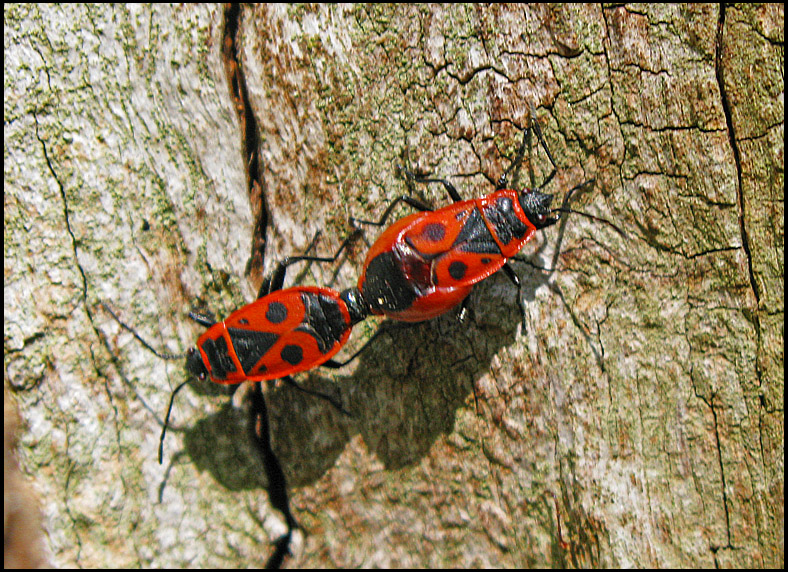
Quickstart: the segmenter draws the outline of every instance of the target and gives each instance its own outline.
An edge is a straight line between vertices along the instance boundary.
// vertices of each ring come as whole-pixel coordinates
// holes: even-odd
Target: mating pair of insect
[[[537,122],[524,130],[522,143],[514,160],[501,177],[494,192],[482,198],[463,200],[454,186],[445,179],[422,177],[401,169],[408,183],[441,183],[454,203],[436,211],[410,196],[402,196],[393,201],[378,221],[358,221],[382,227],[401,201],[420,211],[395,222],[383,232],[369,250],[357,285],[339,292],[326,287],[283,287],[287,268],[299,261],[335,262],[352,237],[346,239],[333,257],[295,256],[281,261],[261,289],[256,300],[234,312],[223,321],[216,323],[195,315],[191,317],[209,328],[187,354],[187,370],[197,377],[224,384],[282,379],[292,383],[290,375],[319,366],[337,368],[347,364],[332,359],[349,338],[352,327],[372,315],[382,315],[399,321],[416,322],[432,319],[464,303],[475,284],[503,268],[515,285],[519,286],[519,279],[507,263],[539,230],[557,223],[566,208],[551,208],[553,196],[540,191],[555,175],[556,167]],[[507,188],[509,175],[521,166],[533,130],[552,164],[552,170],[540,188],[518,191]],[[588,182],[567,192],[565,205],[573,192]]]
[[[386,210],[379,221],[358,221],[382,227],[400,201],[419,211],[391,224],[370,248],[358,284],[341,292],[325,287],[283,287],[287,268],[299,261],[334,262],[351,239],[346,239],[334,257],[300,256],[290,257],[280,262],[260,290],[257,300],[239,309],[219,323],[195,314],[189,315],[208,329],[187,354],[187,370],[199,379],[209,378],[217,384],[233,384],[281,379],[294,385],[291,375],[320,366],[338,368],[355,358],[372,340],[348,360],[340,362],[332,359],[348,340],[353,326],[371,315],[381,315],[404,322],[419,322],[439,316],[464,303],[475,284],[502,269],[517,287],[521,283],[507,262],[540,230],[558,223],[563,213],[578,212],[566,207],[574,192],[592,183],[587,181],[568,191],[561,207],[552,208],[553,195],[541,192],[556,174],[557,168],[532,111],[531,125],[524,130],[522,143],[512,163],[500,178],[495,191],[481,198],[464,200],[448,180],[415,175],[402,168],[402,173],[409,183],[440,183],[448,193],[454,204],[434,210],[410,196],[399,196]],[[510,174],[518,173],[533,131],[536,135],[553,168],[540,187],[519,191],[507,188]],[[173,391],[161,438],[163,442],[174,398],[184,383]],[[577,213],[608,224],[621,233],[611,222],[583,213]]]

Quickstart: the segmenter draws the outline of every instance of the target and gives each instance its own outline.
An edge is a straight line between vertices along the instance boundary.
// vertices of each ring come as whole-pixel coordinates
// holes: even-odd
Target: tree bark
[[[271,383],[267,395],[274,444],[290,485],[292,510],[304,530],[288,566],[782,567],[784,563],[783,301],[784,297],[784,7],[780,5],[277,6],[144,6],[5,5],[5,380],[26,424],[19,455],[41,499],[52,563],[62,566],[256,566],[265,562],[285,524],[267,502],[263,472],[247,441],[243,416],[221,389],[197,383],[178,394],[162,467],[156,461],[159,434],[170,391],[187,377],[180,362],[160,360],[111,317],[102,302],[158,350],[178,354],[194,344],[201,329],[184,317],[191,308],[209,308],[219,318],[253,299],[263,273],[284,256],[303,252],[319,230],[316,251],[331,254],[351,231],[350,217],[376,219],[392,199],[407,192],[397,164],[450,178],[467,199],[489,193],[516,150],[532,106],[559,170],[546,190],[562,201],[568,189],[593,177],[595,185],[574,198],[571,207],[610,220],[626,233],[573,213],[536,237],[513,265],[523,284],[524,328],[512,283],[497,274],[475,288],[465,323],[453,314],[407,329],[390,329],[352,365],[335,374],[318,370],[298,376],[304,386],[339,395],[352,416],[346,418],[325,402]],[[337,266],[308,265],[287,281],[342,289],[354,285],[377,229],[371,227]],[[520,186],[540,185],[550,168],[542,148],[532,145]],[[383,326],[370,319],[354,329],[348,353]],[[424,186],[419,197],[437,207],[449,203],[440,186]]]

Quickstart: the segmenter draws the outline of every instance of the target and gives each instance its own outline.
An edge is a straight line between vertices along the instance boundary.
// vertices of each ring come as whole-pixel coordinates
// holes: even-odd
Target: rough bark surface
[[[349,216],[374,218],[407,187],[395,174],[399,162],[452,179],[467,198],[489,192],[514,152],[532,104],[559,168],[547,191],[558,194],[593,176],[596,185],[576,198],[573,207],[614,221],[628,237],[578,215],[538,235],[514,265],[523,283],[528,325],[521,327],[516,292],[505,277],[493,276],[473,290],[470,319],[460,325],[452,315],[387,335],[358,361],[335,375],[317,371],[298,377],[304,385],[339,394],[353,417],[343,417],[326,402],[277,386],[267,390],[275,446],[289,479],[293,509],[304,530],[289,566],[333,566],[782,567],[784,563],[784,79],[784,10],[782,5],[364,6],[242,6],[232,15],[220,6],[5,6],[4,378],[25,422],[19,456],[41,500],[50,558],[55,565],[89,567],[258,566],[285,525],[267,503],[262,472],[246,440],[243,413],[216,387],[195,385],[179,394],[162,467],[156,461],[159,431],[171,388],[186,378],[181,364],[154,357],[99,305],[103,301],[158,349],[177,354],[193,344],[201,329],[184,318],[189,309],[204,305],[220,316],[254,299],[264,247],[264,268],[286,255],[302,252],[319,229],[318,251],[331,253],[350,230]],[[355,283],[366,250],[363,241],[335,267],[308,266],[287,282],[345,287]],[[227,18],[252,113],[241,120],[228,81]],[[533,146],[521,183],[538,183],[549,169],[545,154]],[[420,197],[436,206],[447,204],[441,188],[427,187]],[[352,334],[355,347],[381,326],[370,320]],[[256,149],[246,149],[251,119],[257,127]]]

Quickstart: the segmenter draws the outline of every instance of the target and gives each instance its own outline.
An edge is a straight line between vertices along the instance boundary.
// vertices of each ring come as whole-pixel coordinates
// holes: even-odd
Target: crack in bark
[[[713,394],[707,404],[710,407],[714,422],[714,428],[718,461],[720,469],[721,482],[722,486],[722,498],[725,515],[727,541],[725,546],[712,546],[711,549],[714,554],[716,560],[716,552],[721,548],[734,548],[731,544],[730,522],[730,518],[726,488],[727,488],[721,446],[717,413],[713,405]],[[707,400],[701,398],[704,402]]]
[[[82,284],[81,298],[86,307],[89,317],[90,313],[86,303],[87,297],[87,279],[78,257],[78,247],[77,240],[70,225],[70,213],[65,188],[55,170],[49,155],[46,144],[39,133],[39,123],[35,109],[32,114],[35,122],[35,136],[42,146],[43,154],[49,171],[58,186],[59,191],[63,206],[63,215],[67,232],[71,240],[72,248],[77,268],[81,276]]]
[[[35,123],[35,137],[40,142],[48,170],[58,186],[59,192],[63,206],[63,216],[67,232],[71,241],[73,255],[76,267],[79,272],[81,279],[81,288],[80,297],[85,309],[86,315],[92,329],[99,339],[102,338],[94,321],[92,312],[87,300],[88,282],[84,269],[79,261],[78,250],[78,241],[71,227],[70,218],[70,210],[66,193],[65,188],[56,171],[48,152],[46,143],[39,133],[39,124],[37,115],[34,109],[32,113]]]
[[[733,152],[737,175],[737,194],[739,210],[739,223],[742,239],[742,247],[746,256],[750,285],[756,300],[756,309],[760,309],[760,294],[757,282],[754,274],[752,256],[749,244],[749,237],[746,225],[745,210],[745,204],[743,188],[741,155],[737,139],[735,135],[730,101],[728,98],[724,80],[722,60],[722,55],[725,27],[726,5],[721,2],[715,49],[715,72],[721,95],[721,101],[726,121],[730,144]],[[759,312],[755,310],[752,314],[752,321],[756,336],[757,354],[759,354],[763,345]],[[764,387],[763,374],[759,358],[756,354],[754,369],[759,389]],[[759,399],[761,408],[766,410],[764,398],[762,394]],[[763,433],[759,431],[759,441],[763,443]],[[716,414],[715,416],[715,431],[716,429]],[[726,504],[726,519],[728,514]]]
[[[71,226],[70,217],[71,210],[68,203],[65,187],[55,169],[49,154],[46,143],[39,133],[39,123],[36,111],[34,109],[32,113],[35,123],[35,137],[40,142],[47,168],[58,187],[63,206],[63,216],[67,232],[70,238],[75,265],[81,277],[81,287],[80,298],[83,304],[88,321],[96,337],[105,348],[126,386],[132,389],[136,396],[145,407],[159,420],[154,411],[141,396],[134,385],[124,376],[118,360],[105,336],[95,323],[92,310],[87,300],[88,284],[86,273],[79,260],[78,249],[78,241]],[[101,369],[96,358],[91,349],[91,362],[99,373]],[[107,386],[107,393],[112,404],[112,394]],[[107,377],[101,375],[98,377]]]
[[[250,102],[238,42],[241,6],[238,2],[226,6],[224,14],[224,28],[222,54],[228,85],[241,130],[243,163],[246,172],[247,190],[252,208],[252,213],[255,224],[253,231],[250,257],[245,270],[246,275],[262,276],[265,248],[267,240],[266,234],[268,213],[265,201],[263,173],[259,152],[260,144],[260,130]]]
[[[712,392],[708,399],[701,394],[693,384],[693,391],[696,397],[706,405],[710,409],[713,419],[715,441],[717,456],[717,461],[719,466],[722,492],[722,502],[725,515],[726,533],[727,542],[723,545],[710,545],[710,550],[714,554],[715,566],[719,569],[719,564],[717,556],[718,551],[722,549],[733,549],[731,542],[730,517],[727,494],[727,486],[725,474],[725,467],[722,456],[722,448],[719,430],[719,424],[716,410],[714,406],[714,400],[715,394]],[[692,371],[690,371],[690,378],[692,378]]]
[[[745,203],[743,194],[741,157],[737,139],[735,135],[730,101],[727,95],[723,74],[722,54],[724,37],[726,8],[725,4],[721,2],[717,31],[715,51],[715,72],[720,91],[722,107],[725,117],[729,139],[736,167],[737,181],[737,194],[739,209],[739,223],[742,240],[742,246],[747,258],[750,284],[758,305],[760,305],[760,295],[753,269],[752,257],[749,244],[749,236],[746,225],[745,216]]]

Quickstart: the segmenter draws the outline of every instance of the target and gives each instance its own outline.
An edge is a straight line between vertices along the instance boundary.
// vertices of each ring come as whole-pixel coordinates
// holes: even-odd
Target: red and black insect
[[[556,224],[564,212],[577,212],[566,208],[551,208],[554,196],[541,191],[555,176],[556,166],[537,123],[532,118],[531,127],[524,129],[523,142],[513,162],[500,179],[494,192],[481,198],[462,200],[455,187],[445,179],[420,177],[403,170],[408,182],[441,183],[455,203],[435,210],[408,196],[399,197],[388,208],[379,222],[359,221],[382,227],[397,203],[404,202],[421,211],[395,222],[384,231],[370,249],[357,286],[374,314],[385,315],[397,320],[416,322],[433,318],[446,312],[464,301],[474,285],[502,268],[518,288],[521,283],[506,261],[515,256],[537,231]],[[521,191],[507,188],[508,175],[521,166],[532,128],[552,163],[552,170],[540,187]],[[575,191],[594,181],[588,181],[567,192],[564,206]]]
[[[235,311],[223,321],[213,324],[194,317],[210,328],[198,339],[197,347],[189,350],[187,357],[187,370],[203,380],[210,375],[211,380],[220,384],[235,384],[247,381],[257,382],[283,378],[322,365],[333,366],[332,358],[348,340],[353,326],[367,316],[355,303],[348,290],[340,293],[326,287],[293,287],[274,291]]]
[[[353,326],[367,317],[369,311],[354,288],[339,292],[329,288],[312,286],[282,289],[287,268],[295,262],[304,261],[334,262],[349,242],[351,236],[342,245],[334,257],[328,258],[308,256],[289,257],[278,264],[272,275],[262,286],[257,300],[237,310],[221,322],[215,323],[197,314],[189,314],[192,318],[209,328],[198,340],[197,346],[187,352],[187,370],[202,380],[209,376],[211,380],[220,384],[235,384],[247,381],[255,382],[286,378],[293,374],[319,366],[338,367],[345,364],[331,359],[347,341]]]
[[[323,397],[344,413],[340,403],[330,396],[300,387],[290,375],[320,366],[335,368],[343,367],[364,349],[366,345],[345,362],[332,359],[347,341],[353,326],[368,316],[369,308],[355,287],[339,292],[327,287],[300,286],[283,289],[287,268],[294,263],[301,261],[334,262],[353,237],[348,237],[333,257],[298,256],[290,257],[279,263],[273,273],[263,284],[255,301],[237,310],[218,323],[202,315],[190,313],[192,319],[209,329],[198,338],[197,345],[186,352],[186,369],[198,379],[210,379],[217,384],[238,384],[246,381],[257,382],[280,379],[304,392]],[[191,378],[173,390],[162,431],[159,458],[161,463],[163,444],[174,399],[182,387],[191,382]],[[159,353],[120,320],[104,305],[105,309],[151,351],[164,359],[184,357]]]
[[[264,282],[255,301],[237,310],[220,323],[191,312],[190,318],[209,328],[186,354],[186,369],[199,379],[209,378],[217,384],[238,384],[246,381],[257,382],[280,379],[302,391],[325,398],[341,411],[345,410],[330,396],[303,388],[296,383],[290,375],[320,366],[332,368],[343,367],[365,348],[366,344],[348,360],[340,362],[332,359],[347,341],[353,326],[370,315],[368,306],[355,287],[339,292],[329,288],[313,286],[282,288],[288,266],[300,261],[334,262],[338,258],[352,237],[347,238],[333,257],[298,256],[287,258],[278,264],[271,276]],[[173,393],[162,433],[163,442],[174,397],[187,381],[176,388]]]

